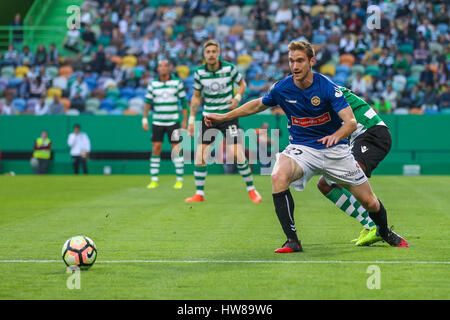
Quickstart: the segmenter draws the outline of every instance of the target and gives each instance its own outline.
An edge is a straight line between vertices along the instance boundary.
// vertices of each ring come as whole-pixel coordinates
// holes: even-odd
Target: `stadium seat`
[[[437,29],[438,31],[441,35],[445,35],[449,30],[449,26],[445,23],[440,23],[437,25]]]
[[[110,112],[108,110],[104,109],[99,109],[95,111],[94,114],[97,115],[106,115]]]
[[[26,111],[25,110],[27,106],[27,103],[25,99],[21,98],[14,98],[12,102],[15,108],[20,112]]]
[[[97,85],[97,81],[96,79],[92,77],[87,77],[89,78],[85,78],[84,80],[88,86],[90,91],[94,90],[95,88],[96,90]]]
[[[362,75],[364,74],[365,70],[364,66],[360,64],[356,64],[352,66],[351,70],[351,74],[355,74],[354,75],[358,73]]]
[[[176,70],[178,77],[184,80],[185,79],[189,76],[190,72],[190,70],[188,66],[186,65],[178,65],[176,68]]]
[[[114,108],[115,104],[115,100],[107,97],[108,98],[106,98],[102,100],[100,105],[100,109],[111,110]]]
[[[110,115],[122,115],[124,110],[120,108],[116,108],[116,109],[111,110],[107,113]]]
[[[27,98],[26,105],[26,109],[31,111],[32,110],[34,111],[35,106],[40,103],[39,99],[40,100],[39,98],[29,98],[28,100]]]
[[[76,109],[70,109],[66,111],[65,114],[71,116],[76,116],[80,115],[80,111]]]
[[[137,98],[134,98],[129,101],[129,106],[128,104],[129,109],[134,110],[136,110],[139,114],[142,113],[144,106],[145,103],[143,99],[139,97],[135,97]]]
[[[137,64],[137,58],[133,55],[127,55],[129,56],[125,56],[122,60],[122,66],[127,67],[131,69],[134,68]]]
[[[327,74],[331,76],[332,77],[334,77],[336,73],[336,67],[334,65],[330,64],[325,64],[320,67],[320,73],[325,74]]]
[[[147,89],[145,88],[139,87],[135,89],[135,95],[143,98],[147,93]]]
[[[204,26],[206,21],[206,19],[205,17],[200,15],[193,16],[191,24],[193,29],[195,29],[199,26]]]
[[[243,37],[244,41],[248,42],[249,43],[253,42],[255,37],[255,30],[253,29],[245,29],[243,32]]]
[[[252,59],[253,58],[249,55],[242,55],[237,58],[237,64],[240,65],[247,66],[251,63]]]
[[[220,24],[222,25],[226,25],[230,27],[234,25],[235,23],[235,19],[233,17],[229,16],[223,16],[220,20]]]
[[[14,77],[9,80],[9,87],[17,88],[22,84],[23,80],[23,79],[18,77]]]
[[[450,108],[446,108],[444,109],[443,109],[439,112],[442,114],[450,114]]]
[[[248,17],[253,8],[253,6],[251,5],[244,5],[241,9],[241,15],[245,17]]]
[[[176,38],[179,33],[183,33],[186,29],[186,26],[183,24],[178,24],[174,26],[172,34],[172,38],[175,39],[176,39]]]
[[[93,113],[100,108],[100,100],[96,98],[88,98],[86,101],[86,106],[85,104],[86,110],[87,111]]]
[[[56,87],[61,89],[62,90],[66,90],[68,87],[68,79],[64,77],[58,76],[60,77],[55,77],[52,82],[53,87]]]
[[[336,66],[336,74],[342,74],[346,76],[344,77],[348,77],[350,75],[351,71],[350,67],[347,65],[343,64]]]
[[[409,89],[413,88],[416,84],[417,83],[418,83],[420,78],[419,77],[419,76],[412,75],[407,78],[407,83],[406,85],[408,89]]]
[[[424,65],[418,64],[414,64],[416,65],[412,65],[410,69],[411,75],[418,76],[420,77],[420,75],[425,69]]]
[[[424,111],[420,108],[411,108],[409,111],[410,114],[414,114],[419,115],[424,114]]]
[[[405,108],[396,108],[393,112],[393,114],[402,115],[410,114],[409,113],[409,109]]]
[[[238,25],[237,24],[233,25],[230,29],[230,34],[233,35],[242,35],[244,30],[244,27],[242,25]]]
[[[440,113],[439,110],[436,110],[428,109],[424,111],[421,112],[423,113],[416,113],[419,114],[438,114]],[[423,110],[419,108],[418,108],[416,109]]]
[[[1,70],[1,77],[9,79],[13,78],[15,73],[14,68],[15,67],[9,66],[4,66]]]
[[[112,99],[117,100],[120,96],[120,90],[117,88],[108,88],[106,91],[106,97]]]
[[[66,111],[70,109],[71,107],[71,102],[69,98],[67,98],[63,97],[59,99],[60,103],[63,105],[64,111]]]
[[[118,51],[117,47],[115,46],[110,45],[106,47],[105,48],[104,50],[105,54],[110,54],[112,56],[116,55]]]
[[[340,86],[345,86],[346,84],[347,77],[346,75],[341,73],[342,74],[336,74],[332,79],[333,82]]]
[[[354,55],[350,54],[342,54],[340,57],[339,64],[344,65],[346,65],[351,68],[353,65],[355,61],[355,59]]]
[[[372,84],[373,80],[372,76],[370,75],[365,75],[361,78],[366,82],[367,86],[370,86]]]
[[[0,91],[4,91],[8,86],[9,82],[9,79],[5,77],[0,77]]]
[[[436,42],[433,42],[429,44],[429,47],[430,53],[440,55],[443,53],[444,49],[444,48],[441,44]]]
[[[115,63],[116,64],[121,65],[122,63],[122,57],[120,56],[114,55],[116,56],[113,56],[111,57],[111,61]]]
[[[337,15],[339,15],[340,11],[340,7],[338,5],[330,4],[331,5],[327,5],[325,9],[326,12],[333,12]]]
[[[128,99],[122,98],[118,99],[115,103],[115,109],[119,108],[123,110],[127,108],[128,106]]]
[[[325,7],[321,5],[315,5],[311,8],[310,15],[312,17],[313,17],[322,12],[325,12]]]
[[[47,90],[47,94],[46,97],[49,98],[53,98],[56,94],[60,99],[62,96],[62,90],[59,88],[55,87],[51,87]]]
[[[110,37],[107,35],[102,34],[98,39],[97,44],[100,44],[104,46],[104,47],[108,47],[110,45],[110,41],[111,41]]]
[[[22,78],[30,71],[30,68],[27,66],[17,66],[15,70],[15,77]]]
[[[378,77],[380,73],[380,69],[378,65],[370,65],[366,67],[365,72],[367,74],[376,77]]]
[[[146,72],[146,68],[144,66],[138,65],[134,68],[133,72],[135,77],[140,79],[145,72]]]
[[[133,88],[129,87],[126,87],[120,90],[120,98],[122,99],[126,99],[128,100],[135,96],[135,90]]]
[[[256,0],[244,0],[244,4],[247,6],[252,6],[258,1]]]
[[[55,66],[48,66],[46,69],[46,73],[49,78],[52,79],[53,79],[58,76],[58,68]]]
[[[229,16],[235,18],[233,19],[238,19],[240,17],[241,11],[239,6],[235,5],[232,5],[228,6],[225,12],[225,16]]]
[[[129,109],[127,109],[123,111],[123,115],[136,115],[139,113],[135,110]]]
[[[410,56],[413,52],[414,48],[411,44],[403,44],[399,46],[400,53],[401,52],[405,54],[410,54]]]
[[[231,28],[227,25],[224,25],[220,24],[216,29],[215,36],[219,41],[223,40],[228,36],[230,29]]]
[[[68,65],[64,65],[59,68],[59,76],[60,76],[64,77],[68,79],[72,74],[73,73],[73,69],[72,66]]]

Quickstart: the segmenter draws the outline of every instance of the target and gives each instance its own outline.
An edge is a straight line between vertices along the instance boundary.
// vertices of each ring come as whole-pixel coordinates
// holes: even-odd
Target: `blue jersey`
[[[294,144],[305,145],[317,149],[323,149],[327,146],[316,140],[332,134],[342,126],[342,121],[337,113],[341,110],[349,106],[343,94],[334,83],[324,76],[318,73],[313,73],[313,82],[311,86],[304,90],[300,89],[294,84],[293,77],[289,76],[273,85],[270,91],[262,98],[262,103],[267,106],[274,106],[279,105],[288,117],[288,129],[290,133],[290,143]],[[349,140],[344,139],[337,144],[346,144]]]

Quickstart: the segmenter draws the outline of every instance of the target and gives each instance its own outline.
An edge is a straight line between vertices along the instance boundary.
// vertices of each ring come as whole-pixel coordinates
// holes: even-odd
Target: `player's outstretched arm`
[[[338,114],[343,121],[342,126],[335,132],[333,134],[320,139],[317,141],[327,145],[326,146],[327,148],[332,146],[351,135],[355,131],[357,127],[357,122],[350,106],[338,111]]]
[[[262,102],[262,98],[257,98],[259,99],[252,100],[233,110],[227,113],[222,114],[212,113],[205,116],[205,122],[208,127],[216,123],[219,123],[231,120],[237,118],[243,117],[258,113],[270,107],[265,105]]]

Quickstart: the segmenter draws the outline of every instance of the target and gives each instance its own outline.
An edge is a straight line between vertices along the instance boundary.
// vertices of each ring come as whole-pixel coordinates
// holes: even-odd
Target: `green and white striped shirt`
[[[369,128],[376,125],[381,125],[386,126],[386,125],[381,118],[371,106],[365,101],[356,95],[350,90],[344,87],[339,87],[351,108],[352,108],[355,118],[357,122],[357,128],[352,134],[350,138],[350,143],[354,142],[354,139],[363,133]]]
[[[144,101],[152,106],[152,125],[167,126],[175,125],[179,120],[179,109],[178,100],[180,100],[183,109],[187,109],[186,96],[182,80],[175,78],[171,78],[165,82],[159,81],[159,79],[152,80],[148,85],[147,89],[147,93]]]
[[[233,64],[223,61],[219,61],[219,69],[212,71],[208,70],[207,65],[204,64],[197,68],[194,73],[194,89],[201,91],[204,102],[203,116],[211,113],[224,113],[229,111],[231,104],[226,103],[234,97],[234,83],[239,83],[242,79],[242,77]]]

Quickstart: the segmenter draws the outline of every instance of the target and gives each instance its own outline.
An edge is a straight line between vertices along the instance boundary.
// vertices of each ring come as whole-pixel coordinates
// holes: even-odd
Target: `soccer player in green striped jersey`
[[[195,120],[195,116],[203,98],[203,116],[213,113],[224,113],[237,107],[246,89],[246,83],[233,64],[219,60],[220,52],[220,47],[217,41],[213,40],[208,40],[203,46],[203,53],[206,63],[197,68],[194,73],[194,93],[191,102],[188,128],[188,132],[191,137],[194,137]],[[244,149],[237,119],[222,123],[212,128],[207,127],[203,117],[201,132],[196,155],[194,173],[196,189],[196,193],[192,197],[185,199],[185,202],[191,202],[204,201],[204,190],[207,171],[206,159],[211,145],[214,141],[217,135],[211,133],[218,130],[226,137],[226,152],[233,155],[234,159],[237,163],[238,171],[243,178],[246,185],[249,196],[254,203],[259,203],[262,199],[260,195],[255,188],[250,168],[247,160],[245,156]],[[234,84],[239,84],[238,93],[234,95]]]
[[[180,117],[179,102],[181,102],[183,117],[181,128],[186,130],[187,124],[187,108],[186,95],[182,80],[171,76],[172,67],[169,61],[165,60],[161,60],[158,64],[157,71],[160,78],[152,80],[148,85],[147,92],[145,99],[145,104],[142,122],[143,130],[149,131],[148,114],[151,106],[152,108],[152,152],[150,162],[151,181],[147,188],[152,189],[158,187],[158,178],[161,159],[161,148],[165,133],[172,145],[172,160],[174,164],[177,178],[174,187],[176,189],[181,189],[183,185],[184,163],[179,144],[181,140],[180,129]]]
[[[352,134],[350,138],[350,144],[353,156],[369,179],[372,172],[385,157],[388,153],[392,144],[392,139],[388,128],[381,118],[368,103],[356,95],[348,89],[344,87],[339,87],[352,109],[357,122],[357,128]],[[367,212],[347,189],[326,179],[322,176],[319,180],[318,185],[319,190],[331,201],[339,208],[350,216],[358,220],[363,227],[359,237],[353,241],[358,245],[369,245],[383,239],[377,235],[375,223],[370,218]]]

